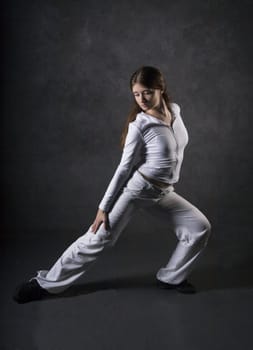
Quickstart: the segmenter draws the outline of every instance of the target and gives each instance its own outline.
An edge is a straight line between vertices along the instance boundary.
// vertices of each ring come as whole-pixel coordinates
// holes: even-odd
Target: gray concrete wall
[[[251,36],[252,30],[251,1],[217,1],[185,1],[123,1],[119,0],[103,1],[21,1],[10,0],[4,6],[4,89],[2,138],[4,145],[2,178],[4,193],[4,235],[35,235],[45,231],[77,230],[83,225],[89,225],[93,219],[99,202],[120,159],[119,136],[132,100],[129,88],[129,78],[133,71],[143,64],[158,66],[165,75],[173,100],[179,104],[191,139],[186,150],[180,181],[175,190],[203,210],[213,225],[214,235],[227,242],[244,238],[251,239],[252,211],[251,196],[252,142],[251,131],[252,55]],[[135,225],[145,225],[144,221],[135,219]],[[153,229],[148,225],[146,229],[150,235]]]

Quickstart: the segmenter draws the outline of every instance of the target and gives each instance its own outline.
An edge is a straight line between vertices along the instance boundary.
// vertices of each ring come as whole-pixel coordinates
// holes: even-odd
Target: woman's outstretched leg
[[[63,291],[86,272],[89,268],[105,250],[106,247],[110,246],[111,240],[111,232],[105,230],[103,223],[95,234],[92,232],[90,227],[85,234],[81,236],[68,247],[49,270],[41,270],[37,272],[37,276],[32,278],[38,281],[39,285],[51,293],[59,293]]]
[[[68,247],[49,270],[40,270],[35,277],[31,278],[29,282],[23,285],[14,295],[14,299],[18,302],[26,302],[32,300],[40,299],[46,293],[56,294],[65,290],[74,282],[81,277],[107,248],[113,246],[136,210],[136,202],[129,192],[123,192],[119,197],[108,216],[108,229],[102,224],[96,233],[91,232],[91,226],[86,233],[81,236]]]

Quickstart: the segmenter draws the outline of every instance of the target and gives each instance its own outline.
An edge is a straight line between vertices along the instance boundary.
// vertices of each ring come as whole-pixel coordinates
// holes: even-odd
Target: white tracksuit
[[[95,235],[90,228],[67,248],[55,263],[50,270],[40,270],[35,277],[40,285],[51,293],[59,293],[66,289],[75,281],[86,272],[107,247],[113,246],[131,218],[140,208],[161,218],[170,231],[174,231],[178,239],[177,245],[166,266],[159,269],[156,276],[161,281],[175,284],[179,283],[187,277],[200,253],[206,245],[211,231],[210,223],[203,213],[193,205],[175,192],[174,184],[178,181],[184,153],[184,149],[188,142],[188,134],[180,114],[180,107],[175,103],[170,103],[175,118],[172,128],[160,120],[143,112],[137,114],[136,120],[130,123],[121,160],[99,206],[103,210],[108,213],[109,225],[107,231],[102,223]],[[168,187],[162,188],[153,185],[142,176],[139,171],[148,177],[156,180],[168,183]]]

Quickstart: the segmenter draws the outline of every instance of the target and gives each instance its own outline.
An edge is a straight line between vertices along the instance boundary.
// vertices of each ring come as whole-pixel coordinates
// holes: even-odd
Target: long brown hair
[[[172,115],[172,112],[170,106],[171,96],[168,94],[165,80],[160,70],[154,67],[150,66],[142,66],[133,73],[130,79],[130,87],[131,92],[134,84],[138,83],[150,89],[159,89],[164,91],[162,95],[165,103]],[[123,130],[121,136],[121,142],[120,142],[122,149],[124,146],[126,137],[128,130],[129,123],[135,120],[138,113],[142,111],[142,110],[135,100],[134,100],[133,104],[127,116],[127,119]],[[161,106],[162,110],[164,108]]]

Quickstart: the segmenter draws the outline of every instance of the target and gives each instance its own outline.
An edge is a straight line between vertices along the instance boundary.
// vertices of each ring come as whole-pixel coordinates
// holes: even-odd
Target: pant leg
[[[106,248],[113,246],[121,233],[136,210],[136,201],[133,197],[130,192],[123,192],[118,199],[108,215],[109,223],[109,230],[105,229],[104,224],[102,224],[95,235],[91,230],[91,226],[85,234],[81,236],[66,249],[49,271],[47,270],[39,270],[35,278],[42,287],[51,293],[60,293],[66,289],[75,281],[82,276],[97,259],[104,252]]]
[[[172,230],[176,234],[178,241],[177,245],[173,253],[166,266],[159,269],[156,276],[158,280],[169,283],[176,284],[184,280],[188,275],[194,266],[200,254],[206,245],[211,231],[211,224],[201,211],[174,191],[171,191],[166,194],[151,207],[147,209],[157,216],[165,219],[168,224],[168,228]]]

